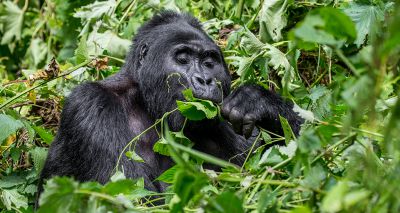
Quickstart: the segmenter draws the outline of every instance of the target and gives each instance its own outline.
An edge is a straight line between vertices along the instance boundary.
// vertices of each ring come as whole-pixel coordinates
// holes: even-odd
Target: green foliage
[[[177,100],[177,106],[179,110],[187,119],[192,120],[196,120],[194,121],[205,119],[205,118],[209,119],[213,118],[217,115],[219,110],[211,101],[207,100],[202,100],[194,97],[192,93],[191,89],[187,89],[183,91],[184,96],[187,101],[185,102]]]
[[[23,123],[20,121],[15,119],[8,115],[0,114],[0,141],[4,141],[7,137],[14,133],[16,133],[17,130],[23,127]]]
[[[20,40],[21,38],[21,34],[24,16],[24,11],[22,10],[16,5],[10,1],[6,1],[8,2],[4,2],[4,7],[2,12],[1,19],[3,23],[3,30],[2,28],[3,35],[1,41],[2,45],[10,43],[13,40]]]
[[[297,42],[297,46],[303,48],[307,50],[317,47],[317,44],[323,44],[338,48],[342,47],[346,43],[351,43],[356,37],[356,31],[353,23],[350,18],[338,9],[330,8],[322,8],[311,11],[305,18],[304,21],[299,24],[291,33],[291,38]]]
[[[400,5],[396,1],[368,0],[347,1],[343,0],[302,1],[282,0],[261,1],[179,0],[142,1],[121,0],[85,1],[27,1],[2,1],[0,5],[0,212],[33,212],[38,176],[43,167],[49,146],[54,138],[65,98],[75,86],[84,81],[101,80],[118,71],[140,25],[163,8],[190,12],[204,22],[204,28],[222,49],[233,77],[232,87],[251,82],[276,91],[294,103],[294,111],[306,120],[299,136],[295,137],[286,119],[280,119],[284,135],[276,135],[262,130],[254,143],[261,141],[262,146],[241,154],[246,157],[245,165],[237,165],[190,148],[194,145],[183,133],[184,127],[178,132],[169,131],[166,120],[171,113],[180,113],[191,122],[219,117],[219,105],[194,97],[191,90],[183,90],[185,101],[177,101],[177,109],[167,113],[153,125],[128,143],[118,161],[123,157],[139,162],[145,162],[135,151],[136,141],[148,131],[156,129],[160,137],[153,147],[154,152],[172,157],[176,164],[157,179],[171,185],[165,193],[156,193],[145,190],[143,179],[127,180],[118,164],[110,182],[104,185],[95,182],[79,183],[68,177],[57,177],[46,181],[38,212],[289,212],[399,212],[400,139],[397,135],[400,131],[400,60]],[[221,172],[202,168],[205,163],[221,166]],[[284,141],[284,145],[274,145]]]

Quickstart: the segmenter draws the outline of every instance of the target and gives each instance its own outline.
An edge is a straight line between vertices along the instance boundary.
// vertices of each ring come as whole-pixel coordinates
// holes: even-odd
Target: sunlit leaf
[[[13,208],[11,207],[19,208],[21,207],[26,209],[28,206],[28,198],[20,194],[17,190],[18,189],[13,189],[7,190],[9,189],[4,189],[2,190],[1,191],[1,199],[2,203],[6,206],[7,210],[11,210]]]
[[[204,100],[200,100],[196,102],[187,102],[179,101],[178,99],[177,104],[179,110],[182,114],[183,115],[190,120],[201,120],[206,118],[209,119],[214,118],[218,113],[218,108],[210,101]]]
[[[47,148],[39,147],[37,147],[30,151],[30,152],[32,156],[32,161],[33,159],[34,166],[37,172],[40,173],[44,166],[45,161],[47,156],[48,151]]]
[[[137,162],[144,162],[144,161],[136,152],[132,151],[127,151],[125,154],[128,158],[133,160]]]
[[[260,13],[260,32],[259,34],[262,41],[265,42],[275,41],[276,42],[282,39],[282,30],[287,24],[287,18],[286,11],[288,7],[292,2],[292,0],[271,0],[269,1],[264,1]]]
[[[352,20],[341,11],[337,9],[327,7],[314,10],[309,13],[302,22],[299,23],[290,33],[291,38],[297,41],[297,45],[302,48],[307,50],[316,48],[318,44],[323,44],[336,47],[341,47],[347,42],[349,43],[354,41],[356,38],[356,30]]]
[[[21,39],[21,35],[24,17],[24,11],[23,11],[14,3],[10,1],[6,1],[2,4],[4,4],[4,10],[0,17],[0,23],[3,23],[3,28],[1,30],[4,34],[2,35],[1,44],[6,44],[10,43],[13,39],[17,40],[17,41]]]
[[[373,37],[380,33],[377,25],[384,20],[384,11],[380,6],[376,5],[365,5],[351,2],[343,11],[352,19],[355,24],[357,31],[357,39],[353,42],[359,46],[365,43]]]
[[[12,117],[8,115],[0,114],[0,142],[1,142],[6,139],[6,138],[12,134],[17,133],[15,132],[24,126],[22,122],[18,120],[16,120]]]

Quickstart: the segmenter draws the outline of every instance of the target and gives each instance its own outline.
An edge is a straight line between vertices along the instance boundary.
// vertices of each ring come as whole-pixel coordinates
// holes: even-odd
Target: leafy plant
[[[68,177],[56,177],[46,183],[40,201],[39,212],[153,212],[203,212],[396,212],[400,210],[399,194],[400,148],[400,101],[399,97],[400,5],[391,0],[342,0],[304,1],[278,0],[268,1],[172,0],[150,1],[123,0],[87,1],[27,1],[3,1],[0,5],[0,212],[33,212],[38,175],[43,167],[48,147],[55,135],[64,99],[77,84],[89,80],[100,80],[119,71],[124,57],[139,26],[156,12],[165,9],[188,11],[204,22],[204,27],[222,49],[233,77],[233,88],[249,81],[274,90],[295,103],[294,110],[306,120],[299,137],[293,135],[287,122],[282,118],[283,136],[262,130],[253,143],[261,141],[262,146],[257,149],[253,147],[245,153],[246,159],[244,165],[235,165],[191,148],[192,143],[182,132],[171,132],[166,121],[169,115],[178,111],[189,120],[219,119],[219,107],[208,101],[195,98],[189,89],[184,91],[185,101],[177,101],[177,107],[129,142],[121,155],[135,161],[144,161],[135,151],[135,144],[138,138],[148,130],[155,128],[160,129],[160,140],[153,146],[154,151],[171,157],[176,164],[157,179],[170,184],[170,188],[161,194],[145,190],[142,179],[126,179],[117,164],[112,180],[104,185],[94,182],[80,183]],[[222,167],[221,171],[203,169],[204,162]],[[274,145],[283,140],[285,145]]]

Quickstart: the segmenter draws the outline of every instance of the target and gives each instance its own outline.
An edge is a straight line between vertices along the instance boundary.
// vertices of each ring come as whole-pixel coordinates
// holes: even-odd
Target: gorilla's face
[[[140,67],[137,71],[138,74],[137,79],[143,99],[147,109],[153,117],[160,118],[164,113],[176,108],[176,100],[183,100],[182,89],[191,88],[195,97],[210,100],[218,104],[222,102],[223,98],[229,94],[231,79],[219,47],[201,30],[190,26],[184,22],[158,26],[142,35],[136,40],[138,51],[137,51]],[[184,120],[179,116],[170,116],[175,119],[174,124],[180,124],[179,120]]]
[[[191,88],[195,96],[202,99],[210,100],[216,103],[221,103],[224,95],[222,82],[226,80],[227,76],[222,57],[219,50],[216,45],[208,41],[200,40],[189,40],[189,41],[176,44],[168,52],[164,60],[165,67],[168,69],[167,73],[177,73],[182,78],[184,82],[187,82],[187,87]]]

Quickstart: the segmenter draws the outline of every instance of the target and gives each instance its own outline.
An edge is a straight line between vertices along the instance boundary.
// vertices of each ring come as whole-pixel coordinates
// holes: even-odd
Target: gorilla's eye
[[[206,61],[202,64],[204,64],[204,66],[210,69],[212,69],[214,67],[214,63],[210,61]]]
[[[177,59],[175,60],[179,63],[184,65],[189,64],[189,56],[185,53],[178,53],[175,58]]]

